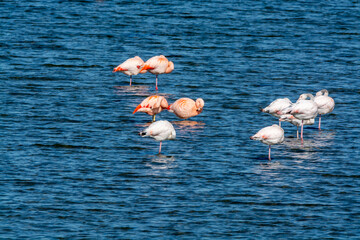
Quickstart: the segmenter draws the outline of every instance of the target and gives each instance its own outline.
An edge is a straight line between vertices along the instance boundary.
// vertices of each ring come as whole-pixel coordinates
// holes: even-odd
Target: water
[[[89,1],[1,1],[0,27],[1,131],[0,237],[8,239],[112,239],[235,239],[359,239],[360,191],[358,128],[359,88],[360,22],[358,1],[317,2],[277,1],[210,1],[199,3],[177,1],[135,2]],[[137,135],[149,122],[152,117],[139,113],[132,115],[132,111],[145,97],[155,93],[155,77],[149,73],[133,77],[134,87],[128,88],[129,77],[111,72],[113,68],[128,58],[138,55],[145,60],[162,53],[176,64],[172,74],[159,76],[159,92],[172,102],[181,97],[205,99],[204,112],[184,123],[168,112],[162,112],[156,118],[172,121],[177,131],[177,140],[163,142],[162,154],[157,156],[158,142]],[[294,102],[301,93],[312,92],[327,88],[337,104],[334,111],[322,119],[323,131],[319,132],[314,125],[305,127],[304,144],[296,139],[296,128],[288,123],[283,124],[286,136],[285,142],[272,148],[273,161],[267,164],[267,146],[248,138],[261,128],[276,123],[276,119],[258,111],[276,98],[288,97]]]

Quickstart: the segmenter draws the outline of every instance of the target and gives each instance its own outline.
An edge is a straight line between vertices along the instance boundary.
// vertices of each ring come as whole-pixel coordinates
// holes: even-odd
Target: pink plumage
[[[146,73],[146,70],[142,70],[143,65],[144,67],[144,62],[139,56],[135,56],[135,57],[128,59],[119,65],[115,68],[114,68],[113,72],[118,72],[118,71],[130,76],[130,87],[132,83],[132,76],[141,73]]]
[[[161,55],[159,56],[155,56],[151,58],[145,62],[143,67],[142,67],[141,71],[147,70],[148,71],[151,73],[156,75],[156,90],[158,90],[157,81],[158,83],[158,76],[159,74],[170,73],[174,70],[174,63],[168,60],[165,56]]]
[[[180,118],[185,119],[189,119],[187,118],[193,117],[201,113],[203,109],[204,105],[204,100],[201,98],[199,98],[195,101],[189,98],[181,98],[177,100],[174,103],[169,106],[168,110],[173,113]]]
[[[143,100],[135,109],[133,112],[134,115],[137,112],[143,112],[148,114],[149,115],[153,116],[152,122],[153,121],[154,123],[155,119],[155,115],[159,113],[164,109],[167,109],[168,107],[168,103],[164,96],[152,95]]]

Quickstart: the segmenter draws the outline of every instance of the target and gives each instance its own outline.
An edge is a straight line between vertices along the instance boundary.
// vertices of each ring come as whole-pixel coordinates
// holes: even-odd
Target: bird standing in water
[[[165,121],[158,121],[154,122],[148,127],[143,131],[139,133],[140,136],[145,137],[151,137],[155,139],[156,141],[160,141],[159,150],[159,155],[161,152],[162,141],[167,140],[171,140],[176,138],[176,132],[172,124],[168,121],[164,120]]]
[[[271,103],[271,104],[263,109],[261,109],[262,112],[271,114],[272,115],[279,119],[279,126],[281,126],[280,115],[281,117],[281,112],[292,105],[292,102],[287,98],[280,98],[275,100]]]
[[[170,73],[174,70],[174,63],[168,60],[165,56],[161,55],[159,56],[155,56],[146,61],[141,69],[141,71],[147,70],[151,73],[156,75],[156,90],[158,90],[158,76],[159,74]]]
[[[268,145],[269,147],[269,151],[268,158],[270,162],[271,160],[271,145],[282,143],[284,140],[284,130],[279,126],[275,124],[274,125],[263,128],[260,130],[254,135],[249,138],[253,140],[258,140]]]
[[[313,119],[317,116],[318,112],[318,107],[316,103],[314,101],[314,97],[312,94],[306,93],[308,94],[301,94],[299,98],[296,103],[292,106],[290,110],[290,114],[292,115],[296,118],[302,121],[301,126],[301,142],[303,142],[303,130],[304,120],[308,120]]]
[[[144,112],[148,114],[149,115],[153,116],[152,118],[152,122],[155,122],[155,118],[156,114],[160,113],[163,109],[167,109],[168,107],[168,103],[164,96],[152,95],[143,100],[135,109],[133,112],[134,115],[137,112]]]
[[[322,90],[317,92],[315,97],[314,100],[317,105],[318,105],[319,123],[319,130],[321,130],[321,115],[327,114],[332,112],[335,106],[335,104],[334,99],[328,96],[329,92],[325,89]]]
[[[128,59],[115,68],[114,68],[113,72],[118,72],[118,71],[130,76],[130,87],[132,84],[132,76],[141,73],[145,73],[148,71],[140,69],[144,67],[144,62],[139,56],[135,56],[135,57]]]
[[[293,115],[289,114],[285,114],[281,115],[279,120],[289,122],[295,126],[297,126],[297,139],[299,138],[299,134],[298,127],[301,126],[302,120],[300,120],[294,117]],[[311,119],[307,120],[304,120],[304,125],[313,125],[315,121],[315,119]]]
[[[201,113],[203,109],[204,105],[204,100],[201,98],[199,98],[195,101],[189,98],[180,98],[168,107],[169,112],[173,112],[174,114],[180,118],[185,119],[189,119],[187,118],[193,117]]]

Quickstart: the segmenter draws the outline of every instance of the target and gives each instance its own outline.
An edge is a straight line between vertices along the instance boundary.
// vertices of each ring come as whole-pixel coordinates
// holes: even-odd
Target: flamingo
[[[289,122],[294,125],[297,126],[297,139],[299,138],[299,134],[298,127],[301,126],[301,120],[298,119],[293,116],[294,115],[288,114],[285,114],[281,115],[279,120]],[[314,124],[315,120],[316,119],[310,119],[308,120],[304,120],[304,125],[310,125]]]
[[[114,68],[113,72],[117,72],[119,71],[129,76],[130,76],[130,87],[132,83],[132,77],[133,75],[137,75],[139,73],[145,73],[148,71],[140,69],[143,67],[144,63],[144,62],[139,56],[135,56],[135,57],[128,59],[119,65],[115,68]]]
[[[167,140],[175,139],[176,137],[176,132],[173,126],[169,121],[163,120],[162,121],[158,121],[154,122],[148,127],[143,131],[139,133],[140,136],[145,137],[151,137],[155,139],[156,141],[160,141],[159,152],[160,155],[161,151],[162,141]]]
[[[169,112],[173,112],[176,116],[183,119],[187,119],[191,117],[193,117],[201,113],[203,109],[204,105],[204,100],[201,98],[196,99],[196,101],[193,100],[189,98],[180,98],[168,107]]]
[[[321,130],[321,115],[326,114],[332,112],[335,106],[335,104],[334,99],[328,96],[329,92],[325,89],[322,90],[317,92],[315,97],[314,100],[317,105],[318,105],[319,121],[319,130]]]
[[[263,109],[261,109],[262,112],[271,114],[277,118],[280,118],[281,115],[283,110],[291,106],[292,104],[292,102],[287,98],[280,98],[275,100],[271,103],[271,104]],[[281,126],[281,122],[279,119],[279,126]]]
[[[274,125],[263,128],[260,130],[254,135],[249,138],[253,140],[258,140],[268,145],[269,147],[269,151],[268,158],[270,162],[271,160],[271,145],[278,144],[282,143],[284,140],[284,130],[279,126],[275,124]]]
[[[301,142],[303,142],[303,130],[304,120],[314,119],[317,116],[318,112],[318,107],[316,103],[314,101],[314,96],[311,94],[307,93],[305,94],[301,94],[299,98],[295,104],[289,109],[289,113],[293,115],[296,118],[302,121],[301,126]],[[310,99],[308,101],[307,97],[308,98]]]
[[[152,95],[143,100],[135,109],[133,112],[133,114],[134,114],[139,111],[140,112],[144,112],[148,114],[149,115],[153,116],[152,118],[152,122],[155,122],[155,118],[156,114],[160,113],[163,109],[167,109],[168,107],[168,103],[164,96]]]
[[[142,70],[140,71],[149,70],[149,72],[156,75],[156,90],[158,90],[157,81],[158,83],[158,76],[159,74],[170,73],[174,70],[174,63],[168,60],[165,56],[161,55],[159,56],[155,56],[146,61],[144,65],[141,69]]]

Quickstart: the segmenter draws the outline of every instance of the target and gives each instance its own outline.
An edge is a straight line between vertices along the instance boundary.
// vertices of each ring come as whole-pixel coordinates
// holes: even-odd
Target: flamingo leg
[[[281,121],[279,119],[279,125],[281,128]]]
[[[297,140],[299,138],[299,134],[298,125],[297,128]]]
[[[268,158],[270,162],[271,160],[271,145],[269,145],[269,153]]]
[[[319,114],[319,130],[321,130],[321,114]]]
[[[159,153],[160,154],[161,153],[161,149],[162,143],[160,140]]]
[[[156,75],[156,90],[158,90],[158,85],[157,87],[158,79],[158,75]]]
[[[130,87],[132,84],[132,75],[130,75]]]
[[[303,144],[303,121],[302,119],[301,126],[301,141]]]
[[[156,114],[155,113],[152,117],[152,122],[155,122],[155,118]]]

